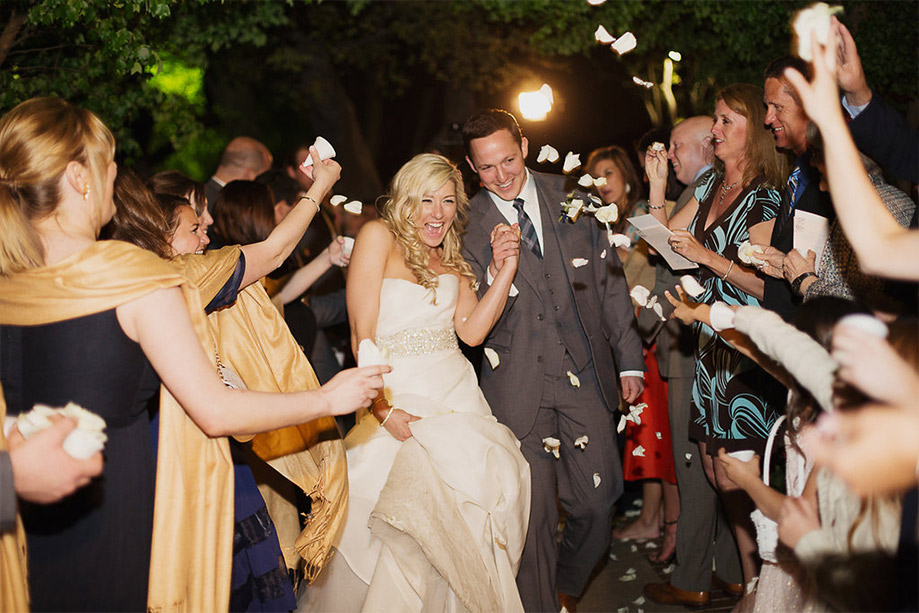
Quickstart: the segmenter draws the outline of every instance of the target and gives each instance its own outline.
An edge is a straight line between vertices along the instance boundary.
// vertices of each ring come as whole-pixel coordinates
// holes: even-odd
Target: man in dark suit
[[[794,214],[796,210],[806,211],[828,219],[828,223],[835,218],[831,202],[827,194],[819,189],[819,173],[810,163],[808,151],[807,133],[808,118],[793,88],[784,76],[785,68],[792,68],[809,78],[810,66],[796,56],[784,56],[770,62],[765,71],[764,99],[767,109],[765,123],[773,132],[777,148],[792,152],[797,157],[784,189],[781,206],[773,227],[770,246],[766,253],[767,264],[761,269],[766,273],[764,287],[763,307],[774,311],[789,321],[801,300],[797,290],[804,278],[795,279],[790,283],[786,282],[783,272],[784,255],[793,249],[794,233]]]
[[[668,383],[668,404],[675,471],[680,495],[680,512],[676,536],[676,564],[669,583],[652,583],[644,586],[645,595],[658,604],[699,606],[710,602],[709,589],[712,582],[712,562],[714,558],[718,577],[733,594],[741,590],[742,577],[737,549],[729,524],[721,511],[717,493],[705,475],[696,443],[689,440],[691,394],[695,363],[692,333],[690,328],[675,320],[664,323],[649,308],[639,312],[638,323],[643,336],[656,342],[656,354],[661,375]],[[681,210],[692,198],[699,179],[712,166],[711,117],[695,116],[681,122],[672,129],[668,155],[678,180],[687,186],[667,213],[669,217]],[[669,315],[671,307],[663,293],[667,289],[672,295],[682,273],[672,271],[662,259],[657,266],[656,283],[652,292]]]
[[[265,145],[259,141],[250,137],[241,136],[233,139],[228,143],[221,157],[219,165],[214,174],[205,184],[205,192],[209,208],[213,211],[217,197],[224,186],[232,180],[253,180],[259,175],[270,168],[273,160],[271,153]]]
[[[532,495],[529,528],[517,581],[524,608],[531,611],[559,611],[559,601],[572,612],[597,562],[606,554],[611,534],[612,509],[623,488],[613,413],[618,406],[617,380],[621,382],[623,398],[632,403],[642,391],[644,365],[631,302],[618,257],[597,222],[588,217],[574,224],[557,221],[561,203],[566,200],[565,178],[531,171],[524,166],[528,147],[513,116],[502,110],[488,110],[471,117],[462,128],[467,160],[485,188],[470,200],[470,222],[466,231],[464,253],[484,289],[497,272],[489,241],[497,224],[519,224],[521,232],[521,260],[505,310],[486,341],[486,349],[496,353],[497,364],[483,363],[480,384],[497,419],[513,430],[531,467]],[[557,497],[565,510],[566,521],[561,543],[557,543]]]

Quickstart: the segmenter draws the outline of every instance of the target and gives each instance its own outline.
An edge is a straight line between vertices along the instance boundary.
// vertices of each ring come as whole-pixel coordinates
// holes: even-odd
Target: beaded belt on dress
[[[404,330],[389,336],[377,337],[375,342],[379,347],[389,349],[391,354],[395,357],[430,354],[435,352],[459,349],[454,327],[443,328],[421,329]]]

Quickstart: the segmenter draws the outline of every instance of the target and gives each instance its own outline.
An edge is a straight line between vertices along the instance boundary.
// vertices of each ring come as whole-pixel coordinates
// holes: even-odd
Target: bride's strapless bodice
[[[384,278],[382,284],[375,342],[379,346],[389,348],[394,357],[425,354],[436,351],[458,349],[453,323],[459,288],[459,278],[451,274],[438,275],[438,286],[435,292],[413,282],[396,278]]]

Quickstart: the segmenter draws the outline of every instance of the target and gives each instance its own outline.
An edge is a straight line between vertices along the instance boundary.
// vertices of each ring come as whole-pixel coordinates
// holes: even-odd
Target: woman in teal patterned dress
[[[784,184],[785,161],[776,151],[772,133],[764,127],[763,91],[750,84],[734,84],[723,89],[716,98],[712,132],[716,167],[701,179],[690,202],[668,221],[664,212],[664,191],[667,173],[666,152],[648,152],[646,160],[650,182],[650,212],[674,232],[670,240],[672,250],[700,265],[696,275],[705,291],[697,300],[710,304],[718,300],[734,305],[759,305],[763,292],[763,281],[756,271],[741,265],[737,257],[738,247],[745,242],[768,244],[782,196],[776,187]],[[782,395],[766,373],[730,346],[707,325],[695,323],[696,357],[690,437],[698,442],[705,471],[722,498],[737,539],[746,584],[757,575],[754,533],[748,514],[753,510],[752,502],[727,477],[720,462],[713,461],[722,447],[727,451],[753,449],[762,455],[769,430],[784,407]]]

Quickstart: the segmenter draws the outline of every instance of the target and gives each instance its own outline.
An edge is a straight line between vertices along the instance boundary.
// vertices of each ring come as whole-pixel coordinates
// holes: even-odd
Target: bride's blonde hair
[[[443,267],[469,280],[471,288],[475,286],[476,278],[471,268],[462,255],[462,236],[468,220],[468,198],[465,192],[461,174],[457,167],[445,157],[435,154],[417,154],[399,170],[393,179],[390,188],[381,205],[381,219],[394,235],[397,243],[401,249],[406,263],[420,285],[432,290],[436,289],[438,282],[437,275],[430,266],[428,250],[419,237],[414,217],[420,208],[424,196],[433,194],[439,190],[449,181],[453,182],[456,194],[456,212],[455,217],[441,244],[442,253],[441,260]]]

